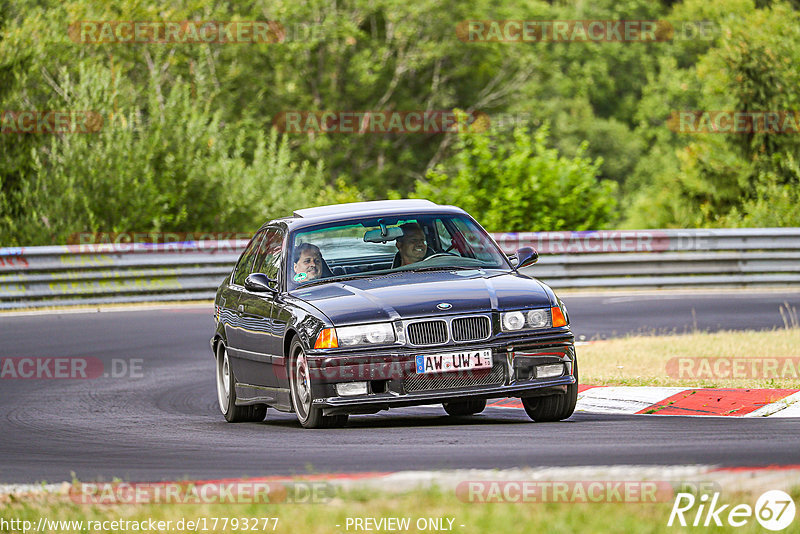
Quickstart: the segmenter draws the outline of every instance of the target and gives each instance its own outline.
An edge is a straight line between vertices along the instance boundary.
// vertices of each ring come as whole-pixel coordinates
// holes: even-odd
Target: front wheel
[[[291,362],[289,368],[290,388],[292,400],[295,412],[300,423],[305,428],[331,428],[344,426],[349,418],[347,414],[328,416],[323,415],[322,409],[313,405],[312,380],[307,358],[299,340],[295,338],[290,347]]]
[[[559,394],[541,397],[534,397],[522,398],[522,403],[525,410],[529,417],[536,422],[551,422],[560,421],[569,418],[574,412],[576,406],[578,390],[578,366],[577,359],[573,361],[574,369],[574,376],[577,383],[567,386],[567,394]]]
[[[219,408],[228,422],[259,422],[264,420],[267,410],[267,406],[263,404],[244,406],[236,406],[235,379],[224,343],[220,341],[217,346],[216,365],[216,380]]]

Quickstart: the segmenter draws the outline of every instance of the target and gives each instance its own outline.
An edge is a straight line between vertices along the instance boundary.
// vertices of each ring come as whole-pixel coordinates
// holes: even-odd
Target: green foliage
[[[770,174],[763,174],[758,177],[756,188],[756,193],[753,197],[744,201],[741,206],[733,208],[727,215],[720,219],[720,226],[737,227],[800,227],[800,189],[796,185],[783,183],[780,177]],[[793,162],[796,167],[797,163],[795,159]]]
[[[281,140],[275,130],[268,133],[247,127],[229,128],[222,124],[220,113],[210,110],[210,100],[201,100],[190,84],[179,80],[166,92],[162,89],[149,91],[150,97],[144,106],[124,113],[112,111],[129,89],[106,68],[78,66],[76,79],[64,68],[54,81],[76,109],[103,110],[106,118],[98,132],[48,137],[47,143],[31,152],[32,176],[10,195],[23,210],[13,219],[0,222],[5,243],[63,243],[75,231],[206,231],[210,229],[229,231],[258,226],[268,217],[287,215],[298,207],[321,203],[332,190],[322,181],[322,164],[312,169],[308,163],[294,164],[286,139]],[[155,73],[149,84],[160,84]]]
[[[57,243],[80,231],[249,231],[266,219],[305,206],[416,194],[465,207],[494,230],[511,230],[742,225],[798,224],[800,135],[680,134],[666,127],[671,112],[682,110],[800,110],[800,17],[795,4],[746,0],[662,2],[641,0],[499,3],[486,0],[401,2],[396,0],[210,2],[206,0],[149,4],[133,0],[105,3],[82,0],[0,0],[0,110],[93,110],[104,116],[104,127],[95,134],[0,134],[0,245]],[[529,118],[522,130],[484,135],[424,134],[280,134],[271,128],[277,113],[293,110],[447,110],[458,109]],[[276,20],[287,29],[281,44],[84,44],[73,41],[66,29],[76,21]],[[458,40],[457,23],[473,20],[670,20],[677,34],[671,42],[479,43]],[[698,22],[711,33],[687,37]]]
[[[597,179],[602,160],[593,160],[584,156],[587,146],[582,144],[573,158],[562,157],[556,149],[546,147],[550,128],[544,126],[532,135],[522,127],[515,128],[511,140],[489,133],[465,133],[460,135],[456,145],[456,152],[451,161],[429,172],[426,181],[418,181],[413,195],[443,204],[456,203],[476,217],[489,231],[578,230],[605,228],[614,219],[616,183]]]
[[[790,111],[800,108],[800,79],[795,66],[800,59],[800,14],[779,1],[760,10],[745,1],[722,5],[693,1],[676,9],[682,19],[710,19],[717,25],[716,37],[699,54],[693,49],[697,61],[680,69],[680,62],[686,61],[687,45],[674,49],[674,56],[661,59],[659,73],[651,76],[640,105],[638,131],[651,149],[640,161],[627,187],[629,206],[626,227],[663,227],[800,225],[800,211],[792,203],[800,186],[796,155],[800,150],[800,136],[793,134],[758,133],[692,134],[671,132],[657,117],[667,118],[671,110]]]
[[[9,94],[0,109],[93,110],[105,119],[97,133],[65,134],[6,134],[0,137],[0,146],[7,157],[0,164],[0,241],[3,245],[64,243],[77,231],[249,231],[270,218],[291,214],[294,209],[355,197],[352,189],[343,184],[328,184],[323,178],[323,163],[297,162],[286,139],[272,129],[264,129],[248,118],[226,121],[208,49],[201,52],[189,72],[173,74],[176,64],[174,53],[162,49],[142,47],[142,63],[91,56],[54,70],[45,54],[34,46],[20,63],[31,67],[17,71],[17,92]],[[25,21],[41,30],[59,16],[51,14],[50,22]]]

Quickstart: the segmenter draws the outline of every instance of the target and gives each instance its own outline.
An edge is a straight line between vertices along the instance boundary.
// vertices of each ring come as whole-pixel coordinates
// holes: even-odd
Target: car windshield
[[[467,216],[448,214],[422,216],[384,217],[336,223],[305,229],[294,233],[289,245],[289,278],[290,287],[365,276],[379,276],[401,271],[480,269],[509,269],[510,265],[504,255],[481,227]]]

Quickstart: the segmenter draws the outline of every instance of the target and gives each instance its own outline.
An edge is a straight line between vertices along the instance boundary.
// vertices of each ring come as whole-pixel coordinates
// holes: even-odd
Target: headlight
[[[504,313],[503,312],[501,322],[502,322],[503,330],[508,331],[512,331],[519,330],[524,327],[525,323],[524,317],[522,312],[516,311]]]
[[[344,347],[371,344],[382,344],[393,343],[395,339],[394,329],[391,323],[375,323],[377,324],[343,327],[337,327],[336,330],[340,347]]]
[[[549,322],[549,318],[546,310],[538,309],[528,311],[526,315],[528,325],[533,328],[540,328],[547,327]]]
[[[520,311],[513,311],[501,313],[501,324],[503,332],[508,332],[528,329],[549,328],[551,324],[550,318],[551,316],[548,309],[535,309],[524,312]]]

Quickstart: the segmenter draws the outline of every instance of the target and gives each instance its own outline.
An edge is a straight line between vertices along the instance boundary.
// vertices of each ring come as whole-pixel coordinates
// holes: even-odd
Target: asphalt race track
[[[800,464],[800,419],[754,419],[630,416],[578,413],[565,423],[533,424],[521,410],[490,408],[476,418],[448,419],[440,406],[409,408],[367,416],[353,416],[346,429],[303,431],[292,415],[269,411],[265,423],[227,425],[217,407],[209,340],[213,324],[210,307],[196,308],[0,316],[0,357],[85,357],[100,360],[107,375],[92,379],[0,379],[0,482],[63,481],[76,476],[81,480],[151,481],[184,478],[202,479],[316,472],[390,471],[416,469],[489,468],[625,464],[656,465],[705,464],[753,466]],[[592,296],[564,295],[577,336],[589,339],[621,335],[628,332],[683,332],[697,328],[705,330],[784,327],[778,308],[785,301],[800,309],[800,292],[749,292],[687,293]]]

